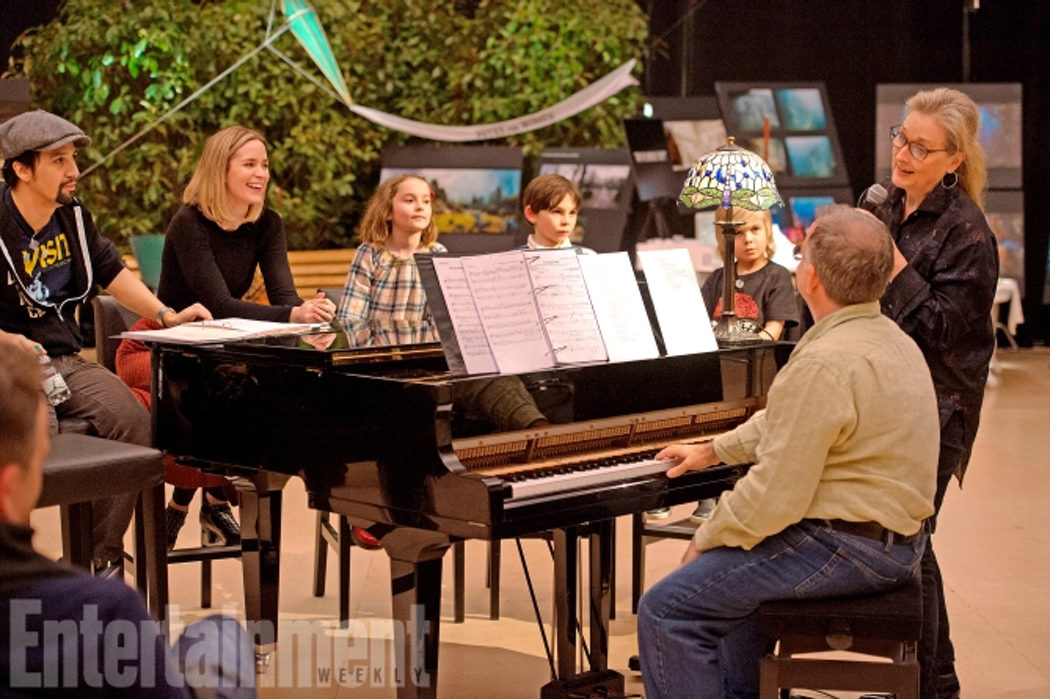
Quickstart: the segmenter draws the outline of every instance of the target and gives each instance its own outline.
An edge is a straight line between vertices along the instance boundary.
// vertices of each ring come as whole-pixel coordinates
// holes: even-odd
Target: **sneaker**
[[[96,577],[108,579],[111,578],[123,580],[124,576],[124,558],[121,556],[110,561],[106,561],[101,559],[96,559],[92,561],[93,572]]]
[[[960,682],[954,669],[947,672],[943,672],[938,676],[937,693],[938,699],[959,699],[961,691]]]
[[[669,519],[671,512],[671,507],[662,507],[654,509],[645,512],[645,518],[648,520],[660,520]]]
[[[382,544],[377,537],[372,534],[366,529],[356,526],[352,526],[350,535],[352,543],[365,550],[378,550],[382,548]]]
[[[239,525],[233,515],[230,505],[226,503],[211,506],[205,498],[201,505],[200,516],[200,522],[202,529],[202,537],[206,546],[240,545],[241,534]]]
[[[168,505],[165,510],[167,551],[172,551],[175,545],[178,534],[184,524],[187,515],[186,511],[177,509]]]
[[[717,504],[717,498],[706,498],[700,501],[690,517],[691,520],[696,523],[702,523],[707,520]]]

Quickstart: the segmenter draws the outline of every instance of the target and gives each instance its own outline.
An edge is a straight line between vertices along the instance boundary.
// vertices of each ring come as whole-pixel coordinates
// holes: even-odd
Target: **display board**
[[[1016,279],[1023,293],[1025,276],[1024,271],[1024,196],[1021,190],[991,190],[986,193],[985,212],[990,226],[996,237],[999,256],[1000,276]]]
[[[511,249],[515,245],[519,220],[523,157],[520,149],[515,147],[477,146],[412,146],[386,149],[383,154],[380,180],[384,181],[398,174],[408,172],[422,176],[434,190],[433,215],[439,231],[439,241],[453,252],[492,252]]]
[[[779,188],[826,188],[830,186],[849,186],[848,176],[824,85],[820,82],[802,83],[775,82],[767,83],[718,82],[714,84],[729,136],[734,136],[737,144],[762,156],[771,167]]]
[[[1022,85],[1018,83],[967,83],[963,84],[880,84],[876,86],[875,180],[880,181],[889,178],[892,153],[889,131],[892,126],[902,123],[905,115],[905,101],[919,91],[940,87],[951,87],[969,95],[978,105],[981,122],[978,139],[984,150],[988,172],[988,188],[993,189],[1020,189],[1022,185],[1022,135],[1023,117]]]
[[[582,203],[571,242],[588,247],[598,252],[614,252],[622,249],[623,233],[629,211],[634,184],[629,153],[626,149],[568,148],[542,150],[538,163],[538,174],[554,173],[559,174],[574,182],[581,191]],[[526,220],[522,228],[530,228]]]

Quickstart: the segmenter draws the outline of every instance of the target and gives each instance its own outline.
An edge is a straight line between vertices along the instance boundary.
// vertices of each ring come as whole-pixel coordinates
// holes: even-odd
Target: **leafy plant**
[[[457,12],[455,4],[409,0],[314,0],[314,5],[355,102],[414,120],[444,124],[479,124],[513,118],[543,109],[584,87],[630,58],[641,56],[648,23],[634,0],[527,0],[512,3],[482,0],[471,18]],[[120,243],[132,235],[162,232],[176,208],[206,136],[235,122],[257,129],[267,138],[272,169],[271,205],[284,215],[292,249],[352,246],[355,224],[377,181],[382,148],[419,140],[381,127],[357,116],[268,50],[263,50],[83,179],[80,190],[104,233]],[[35,105],[62,114],[82,127],[94,141],[82,158],[89,165],[115,150],[262,43],[268,24],[284,20],[264,1],[234,0],[65,0],[58,19],[19,38],[25,60],[14,68],[29,78]],[[530,157],[546,146],[615,147],[622,145],[621,118],[638,111],[642,95],[630,88],[580,115],[537,131],[495,141],[522,147]],[[317,78],[321,75],[289,32],[278,38],[273,46]]]

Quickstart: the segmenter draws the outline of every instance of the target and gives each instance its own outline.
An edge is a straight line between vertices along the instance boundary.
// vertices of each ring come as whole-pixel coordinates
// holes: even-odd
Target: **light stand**
[[[733,137],[729,137],[728,144],[700,157],[690,170],[679,200],[687,206],[697,209],[716,207],[716,223],[723,237],[723,270],[724,280],[721,315],[714,328],[714,336],[721,347],[736,347],[764,342],[761,336],[738,319],[735,310],[736,278],[735,255],[735,242],[736,228],[744,222],[732,219],[733,208],[739,208],[751,211],[765,211],[782,202],[769,167],[758,155],[735,145]]]
[[[735,312],[736,279],[735,258],[735,238],[737,226],[742,225],[743,221],[731,220],[731,209],[719,209],[716,213],[716,223],[723,237],[723,279],[722,312],[714,327],[714,337],[721,347],[732,347],[763,342],[763,338],[747,324],[741,323]]]

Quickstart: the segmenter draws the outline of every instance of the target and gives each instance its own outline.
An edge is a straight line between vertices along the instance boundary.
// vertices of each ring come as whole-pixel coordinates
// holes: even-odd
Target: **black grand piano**
[[[299,336],[267,337],[215,345],[154,344],[153,419],[157,446],[184,463],[233,477],[242,492],[241,514],[246,616],[276,633],[280,539],[281,488],[292,475],[304,479],[311,507],[343,515],[380,538],[390,559],[394,619],[414,624],[422,645],[401,644],[399,697],[432,697],[436,694],[442,557],[453,542],[470,538],[491,540],[548,532],[554,541],[556,586],[555,635],[559,680],[571,683],[576,671],[576,536],[589,536],[590,667],[583,674],[608,680],[607,631],[609,618],[612,522],[618,516],[707,497],[733,485],[743,468],[722,465],[670,481],[663,473],[667,466],[651,458],[664,445],[678,441],[707,439],[742,422],[763,405],[767,385],[791,346],[771,344],[643,361],[563,367],[538,374],[453,378],[438,344],[355,348],[345,333],[316,333]],[[557,419],[532,427],[506,425],[507,403],[527,400]],[[263,635],[255,641],[266,651],[277,638]]]

